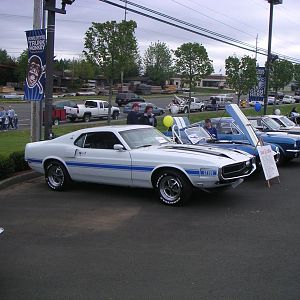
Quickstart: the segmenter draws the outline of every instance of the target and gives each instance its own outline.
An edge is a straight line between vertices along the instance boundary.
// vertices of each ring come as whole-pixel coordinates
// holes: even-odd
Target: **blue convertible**
[[[257,167],[260,167],[260,160],[258,152],[256,147],[250,144],[248,140],[236,141],[225,140],[221,139],[218,140],[212,137],[202,126],[196,125],[189,125],[185,122],[183,117],[174,117],[175,125],[172,126],[172,130],[164,133],[166,135],[173,138],[177,143],[199,145],[205,145],[212,147],[231,149],[238,151],[243,151],[248,153],[256,157]],[[271,145],[274,155],[275,161],[279,162],[280,158],[280,154],[279,150],[277,146]],[[255,139],[254,144],[259,142],[257,138]]]
[[[282,132],[261,132],[256,129],[255,133],[262,141],[266,143],[270,143],[275,145],[279,148],[280,154],[280,163],[286,160],[290,160],[299,156],[300,152],[300,136],[286,133]],[[223,117],[225,118],[215,118],[211,119],[213,125],[217,130],[218,135],[219,139],[233,141],[248,141],[247,137],[236,123],[233,118]],[[196,124],[201,126],[205,123],[203,121]]]

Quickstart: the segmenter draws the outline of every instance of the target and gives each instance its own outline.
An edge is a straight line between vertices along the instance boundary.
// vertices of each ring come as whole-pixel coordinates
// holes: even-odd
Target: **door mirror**
[[[120,144],[115,144],[113,147],[114,150],[121,151],[125,151],[124,146]]]

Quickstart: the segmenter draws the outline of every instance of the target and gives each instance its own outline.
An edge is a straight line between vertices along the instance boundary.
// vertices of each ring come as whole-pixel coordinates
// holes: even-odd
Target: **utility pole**
[[[256,36],[256,45],[255,58],[256,63],[257,63],[257,59],[258,45],[258,33]]]
[[[46,75],[45,98],[45,104],[44,127],[44,139],[49,140],[52,134],[52,113],[53,91],[53,84],[54,62],[54,49],[55,27],[55,12],[56,0],[47,0],[46,9],[48,10],[47,29],[47,40],[46,63]]]
[[[270,66],[272,58],[271,49],[272,41],[272,37],[273,17],[273,9],[274,5],[281,4],[282,4],[282,0],[267,0],[270,5],[269,27],[268,47],[268,53],[266,65],[265,74],[265,84],[264,103],[264,115],[268,114],[267,113],[268,96],[269,84],[269,80]]]
[[[40,128],[41,121],[40,114],[41,116],[40,109],[40,105],[41,101],[31,101],[31,107],[30,128],[30,141],[33,142],[39,141],[41,137],[41,126]],[[42,11],[42,0],[34,0],[33,24],[33,29],[41,29]]]
[[[45,5],[44,9],[48,11],[47,26],[47,38],[46,61],[46,75],[45,98],[45,113],[44,126],[45,124],[44,133],[44,139],[49,140],[52,136],[52,113],[53,91],[53,86],[54,64],[54,50],[55,28],[55,13],[66,14],[66,10],[65,9],[66,5],[70,5],[76,0],[62,0],[61,3],[62,7],[60,8],[62,9],[56,8],[56,0],[45,0]]]
[[[124,20],[127,21],[127,0],[125,0],[124,14]]]

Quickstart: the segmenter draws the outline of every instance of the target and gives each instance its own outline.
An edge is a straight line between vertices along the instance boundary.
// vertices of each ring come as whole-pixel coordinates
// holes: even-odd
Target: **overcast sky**
[[[258,47],[267,49],[269,13],[269,3],[265,0],[153,0],[149,1],[143,0],[131,0],[131,1],[168,15],[250,44],[254,46],[258,34]],[[96,0],[76,0],[71,6],[67,6],[67,15],[57,15],[56,21],[55,54],[57,58],[78,58],[82,53],[84,35],[92,22],[103,22],[113,20],[121,21],[124,17],[124,10]],[[217,73],[224,72],[224,62],[227,57],[234,54],[241,56],[246,54],[254,57],[254,53],[249,52],[208,39],[132,13],[128,12],[127,19],[132,19],[136,21],[138,26],[136,34],[141,54],[149,46],[151,42],[162,41],[168,44],[171,49],[175,49],[183,43],[190,42],[198,42],[204,45]],[[9,54],[16,57],[27,47],[24,31],[32,29],[33,4],[35,0],[1,0],[0,13],[0,48],[6,49]],[[274,6],[274,13],[272,51],[295,58],[300,60],[300,41],[299,37],[300,19],[300,0],[283,0],[283,4]],[[258,62],[262,65],[265,59],[263,55],[258,55]],[[123,4],[118,0],[111,0],[116,3]],[[61,1],[57,0],[57,8]]]

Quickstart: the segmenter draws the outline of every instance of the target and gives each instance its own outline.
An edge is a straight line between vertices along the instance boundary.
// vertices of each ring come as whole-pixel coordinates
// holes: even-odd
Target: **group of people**
[[[7,110],[2,106],[0,106],[0,130],[5,131],[11,129],[17,129],[18,127],[18,117],[14,110],[10,105]]]
[[[132,108],[132,110],[128,113],[127,120],[127,124],[131,124],[150,125],[156,128],[157,124],[157,120],[154,114],[153,113],[153,108],[151,105],[147,105],[145,108],[144,113],[140,113],[139,110],[140,110],[140,106],[139,103],[133,103]]]

